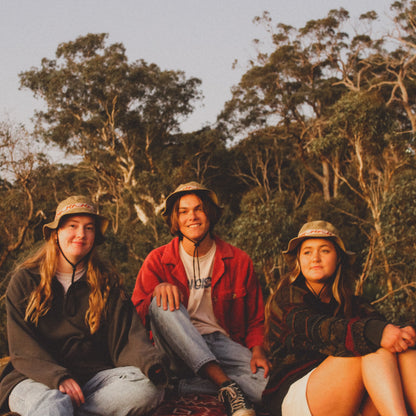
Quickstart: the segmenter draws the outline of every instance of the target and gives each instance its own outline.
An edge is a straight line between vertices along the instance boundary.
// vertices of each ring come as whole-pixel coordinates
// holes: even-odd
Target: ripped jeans
[[[78,407],[73,406],[70,396],[61,392],[57,389],[50,389],[44,384],[27,379],[16,385],[9,396],[9,406],[10,410],[18,413],[22,416],[88,416],[96,415],[121,416],[146,414],[161,402],[164,395],[164,390],[156,388],[146,376],[136,367],[129,366],[110,369],[99,372],[81,387],[85,398],[85,403]]]
[[[156,345],[167,353],[173,361],[179,361],[184,364],[177,364],[176,367],[187,366],[190,373],[179,381],[179,394],[191,394],[195,393],[206,394],[217,394],[217,387],[212,382],[197,375],[202,366],[207,363],[214,361],[218,363],[229,378],[237,382],[253,403],[259,403],[268,379],[264,377],[264,369],[259,367],[254,375],[251,371],[250,364],[252,354],[250,350],[219,332],[203,335],[198,332],[192,324],[186,308],[181,304],[179,309],[174,311],[166,310],[158,306],[154,297],[149,310],[151,328]]]

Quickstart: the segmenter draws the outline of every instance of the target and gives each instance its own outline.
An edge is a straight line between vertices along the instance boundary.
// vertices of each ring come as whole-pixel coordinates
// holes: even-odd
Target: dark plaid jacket
[[[264,403],[273,415],[280,415],[281,404],[291,384],[300,378],[323,361],[327,356],[340,356],[344,357],[361,356],[373,352],[379,348],[382,333],[388,322],[370,305],[357,296],[353,298],[353,318],[347,319],[341,315],[333,316],[337,306],[334,299],[328,304],[320,302],[306,287],[302,281],[298,286],[293,284],[288,287],[281,288],[275,295],[270,306],[270,315],[267,339],[270,347],[270,358],[273,365],[268,384],[263,394]]]

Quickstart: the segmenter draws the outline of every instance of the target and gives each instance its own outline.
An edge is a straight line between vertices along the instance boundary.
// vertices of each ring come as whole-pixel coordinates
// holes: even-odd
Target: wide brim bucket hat
[[[183,184],[179,185],[165,200],[164,207],[161,213],[167,222],[168,221],[172,212],[172,210],[176,200],[182,196],[189,193],[194,193],[198,195],[200,193],[206,193],[212,202],[221,213],[222,208],[219,204],[218,198],[215,192],[198,183],[198,182],[193,181]]]
[[[297,249],[304,240],[312,238],[328,238],[334,241],[346,256],[350,264],[354,263],[356,257],[355,253],[347,250],[344,243],[339,234],[338,230],[330,222],[320,220],[309,222],[304,224],[300,230],[297,237],[290,240],[287,249],[283,253],[286,262],[291,265],[296,259],[297,253]]]
[[[88,197],[80,195],[72,196],[59,203],[58,207],[57,207],[54,220],[49,223],[43,225],[43,234],[45,239],[48,240],[52,230],[57,230],[61,221],[65,216],[74,215],[89,215],[95,217],[97,226],[99,232],[96,235],[95,244],[101,244],[104,240],[104,234],[109,224],[109,220],[105,217],[99,214],[96,206]]]

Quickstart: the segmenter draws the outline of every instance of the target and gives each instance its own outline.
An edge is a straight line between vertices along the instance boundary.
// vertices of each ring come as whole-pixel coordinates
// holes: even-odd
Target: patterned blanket
[[[215,396],[207,395],[187,395],[175,399],[165,400],[152,415],[155,416],[171,416],[176,415],[191,416],[226,416],[223,405],[219,402]]]

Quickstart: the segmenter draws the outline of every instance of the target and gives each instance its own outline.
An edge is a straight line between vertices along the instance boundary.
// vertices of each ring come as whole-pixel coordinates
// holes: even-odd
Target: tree
[[[416,74],[416,1],[404,0],[400,1],[396,1],[392,4],[391,8],[395,14],[393,17],[394,23],[394,29],[388,34],[389,48],[373,55],[369,56],[366,62],[371,69],[371,89],[376,89],[381,91],[385,94],[388,105],[397,111],[398,116],[402,121],[406,116],[407,122],[403,122],[405,128],[402,130],[410,132],[413,140],[416,134],[416,102],[415,98],[416,88],[414,81]]]
[[[350,17],[346,9],[331,10],[326,18],[309,21],[303,28],[296,30],[290,26],[279,24],[275,33],[271,26],[271,21],[267,13],[256,21],[265,22],[270,29],[275,49],[270,54],[260,53],[256,62],[251,62],[251,67],[243,76],[237,87],[233,88],[233,98],[226,103],[220,118],[221,123],[227,126],[232,132],[251,131],[271,126],[278,126],[280,131],[286,130],[285,136],[292,138],[292,145],[297,151],[299,160],[312,177],[320,184],[324,198],[328,201],[333,196],[337,195],[339,178],[331,172],[327,158],[310,151],[311,144],[322,139],[329,109],[346,90],[344,86],[337,84],[338,63],[340,58],[347,48],[345,41],[348,36],[342,29],[342,25]],[[337,154],[331,154],[331,158],[336,158]],[[335,160],[332,165],[337,166]]]
[[[386,252],[386,239],[382,224],[382,214],[386,204],[394,190],[393,186],[396,176],[404,169],[409,166],[412,156],[408,151],[408,142],[405,136],[396,134],[395,130],[394,115],[389,112],[387,107],[381,96],[376,94],[358,92],[346,95],[334,105],[332,116],[329,121],[328,144],[336,151],[343,154],[343,158],[349,162],[343,164],[341,168],[336,171],[339,177],[355,195],[365,203],[368,209],[369,217],[365,219],[370,225],[371,230],[369,234],[370,248],[368,254],[367,265],[375,262],[374,257],[378,257],[384,270],[384,278],[387,284],[388,292],[393,290],[393,278],[389,259]],[[362,272],[361,285],[371,271],[373,267],[369,267]]]
[[[35,208],[36,193],[38,189],[38,176],[43,166],[47,166],[47,162],[43,154],[34,152],[32,139],[26,130],[21,126],[15,126],[8,122],[0,122],[0,173],[2,177],[0,184],[0,204],[2,215],[0,219],[0,233],[2,237],[0,243],[0,271],[11,254],[17,252],[23,245],[27,234],[35,223],[43,219],[44,213]]]
[[[241,202],[241,213],[233,224],[231,237],[234,244],[246,251],[252,258],[256,269],[259,273],[262,285],[269,293],[274,290],[279,279],[284,269],[283,259],[281,253],[286,247],[288,239],[295,234],[296,230],[293,223],[293,202],[285,192],[276,195],[268,201],[264,202],[259,199],[257,190],[246,193]]]
[[[187,79],[182,71],[162,71],[156,64],[147,64],[143,59],[129,64],[123,45],[119,43],[105,46],[106,34],[89,34],[74,41],[59,45],[56,52],[56,59],[43,59],[40,69],[35,68],[20,74],[21,86],[32,90],[35,96],[44,99],[47,110],[37,112],[37,132],[47,140],[54,142],[67,152],[80,157],[83,162],[79,167],[85,169],[98,184],[95,199],[109,200],[116,205],[113,224],[115,233],[119,226],[118,210],[127,200],[133,204],[135,216],[145,223],[153,220],[160,203],[157,199],[163,188],[157,178],[164,167],[159,155],[169,143],[171,134],[178,131],[180,121],[193,111],[193,103],[201,97],[199,90],[200,81],[195,78]]]

